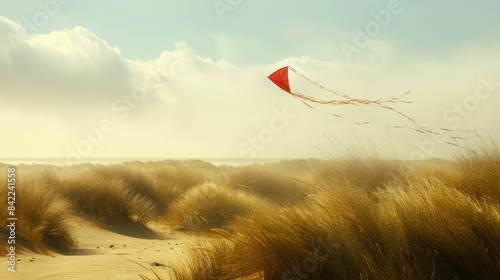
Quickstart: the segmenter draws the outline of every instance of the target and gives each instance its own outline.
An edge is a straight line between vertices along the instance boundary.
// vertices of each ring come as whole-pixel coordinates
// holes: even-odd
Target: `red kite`
[[[289,84],[288,73],[288,66],[286,66],[275,71],[275,72],[268,76],[268,78],[272,81],[279,87],[285,91],[289,93],[291,93]]]
[[[411,129],[418,132],[426,134],[432,134],[442,136],[444,133],[453,132],[451,129],[441,128],[436,129],[418,126],[414,127],[404,126],[393,126],[381,125],[372,121],[362,122],[353,121],[342,116],[328,112],[322,111],[311,105],[311,103],[322,105],[331,105],[335,106],[346,105],[371,105],[379,107],[383,109],[390,110],[402,116],[412,123],[416,125],[416,122],[410,117],[389,105],[387,104],[404,103],[411,103],[414,101],[406,101],[401,99],[410,93],[408,92],[399,97],[384,98],[374,100],[353,98],[348,95],[336,90],[329,89],[305,76],[288,65],[277,70],[267,77],[280,88],[296,98],[300,99],[307,106],[315,110],[327,113],[332,115],[354,123],[358,125],[374,124],[380,126],[388,128],[400,128]],[[298,92],[291,89],[289,79],[289,70],[295,74],[324,91],[334,94],[338,98],[330,100],[321,99]],[[451,136],[452,139],[464,139],[464,138],[456,136]],[[446,143],[456,146],[459,145],[445,140]],[[470,131],[462,131],[465,132],[472,132]]]
[[[267,77],[283,90],[295,97],[299,98],[303,100],[319,104],[327,105],[374,105],[382,107],[382,108],[394,111],[403,116],[414,123],[413,119],[407,116],[391,107],[383,104],[388,103],[410,103],[413,101],[404,101],[399,99],[409,93],[409,92],[398,98],[393,98],[373,100],[352,98],[344,93],[326,88],[320,84],[308,78],[289,66],[285,66],[277,70]],[[321,89],[332,93],[338,97],[345,99],[343,100],[324,100],[309,96],[296,91],[292,91],[289,82],[289,71],[289,70]]]

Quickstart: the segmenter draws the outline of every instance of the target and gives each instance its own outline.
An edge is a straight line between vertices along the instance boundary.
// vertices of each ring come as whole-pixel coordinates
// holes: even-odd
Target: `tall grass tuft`
[[[171,278],[179,280],[204,279],[237,279],[248,274],[234,266],[236,265],[235,260],[239,258],[239,252],[235,248],[233,243],[226,239],[222,238],[212,238],[208,240],[198,241],[198,245],[190,250],[188,254],[189,257],[182,262],[182,265],[171,268]]]
[[[104,227],[112,225],[116,213],[122,214],[132,220],[144,225],[160,216],[161,211],[157,208],[157,204],[153,200],[130,187],[123,179],[106,176],[89,171],[73,176],[62,181],[61,191],[76,208],[78,214],[84,218],[88,219],[97,224]]]
[[[191,189],[184,194],[173,204],[171,209],[165,220],[167,224],[175,228],[191,231],[206,231],[215,228],[223,228],[230,224],[236,217],[250,215],[261,203],[256,198],[244,193],[229,189],[227,187],[218,185],[214,183],[204,183]]]
[[[15,214],[17,219],[16,224],[16,242],[15,246],[41,253],[47,253],[51,251],[62,253],[67,252],[75,247],[75,241],[69,224],[73,210],[71,204],[55,192],[52,187],[44,182],[42,178],[35,177],[27,178],[21,175],[17,177],[16,188],[16,205]],[[2,178],[0,185],[0,193],[2,198],[7,198],[7,181]],[[6,220],[7,211],[2,211],[0,217],[4,220]],[[2,200],[1,204],[3,209],[7,209],[6,202]],[[3,252],[5,251],[4,241],[1,247]],[[8,233],[2,230],[2,235]]]
[[[459,161],[459,173],[454,179],[452,184],[461,191],[467,193],[467,194],[479,199],[486,199],[496,203],[500,203],[500,182],[499,178],[500,170],[500,154],[496,152],[497,153],[471,157]]]
[[[431,180],[423,178],[418,182],[414,182],[405,189],[398,189],[394,187],[378,194],[386,207],[383,211],[390,211],[396,214],[392,218],[402,230],[401,235],[393,237],[393,241],[400,245],[409,267],[424,274],[428,278],[434,277],[438,279],[452,279],[459,275],[467,279],[494,279],[498,274],[500,267],[500,209],[497,205],[493,205],[470,196],[435,179]]]

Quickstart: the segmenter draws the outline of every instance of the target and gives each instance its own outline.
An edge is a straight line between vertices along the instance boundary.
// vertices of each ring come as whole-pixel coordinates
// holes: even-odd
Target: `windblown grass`
[[[405,253],[407,263],[416,271],[425,272],[424,277],[447,278],[452,279],[458,275],[470,279],[494,279],[498,274],[500,266],[500,209],[497,205],[493,205],[470,196],[456,189],[448,187],[438,180],[425,178],[410,185],[404,190],[393,187],[378,194],[386,207],[384,211],[393,211],[394,219],[403,230],[401,236],[393,236],[393,241],[406,249]]]
[[[275,202],[288,204],[302,201],[312,190],[311,186],[303,179],[299,178],[291,173],[285,173],[272,166],[251,165],[249,166],[244,166],[233,171],[229,176],[229,185],[234,188],[240,190],[245,191],[249,193]]]
[[[67,220],[76,214],[105,228],[112,223],[117,213],[137,223],[162,222],[175,229],[184,230],[203,238],[183,261],[181,266],[168,267],[165,279],[268,279],[494,279],[500,274],[500,157],[497,152],[478,156],[471,156],[454,161],[434,160],[411,162],[352,158],[328,161],[292,161],[272,164],[235,167],[218,167],[202,162],[134,162],[107,166],[97,165],[82,165],[67,169],[23,167],[26,172],[20,172],[18,212],[20,241],[24,248],[42,252],[66,250],[75,246]],[[0,176],[0,194],[6,195],[6,179]],[[2,211],[0,218],[6,220],[6,211]],[[6,236],[6,229],[0,229],[0,235]],[[1,201],[0,206],[6,208],[6,201]],[[162,280],[161,272],[156,277]]]
[[[77,173],[61,182],[61,188],[67,198],[71,200],[83,216],[102,226],[111,224],[115,213],[119,213],[138,223],[145,225],[151,221],[157,221],[166,214],[175,200],[198,183],[207,181],[210,177],[203,171],[194,168],[185,163],[168,164],[156,163],[126,163],[107,166],[98,165]]]
[[[478,199],[485,199],[495,203],[500,203],[500,181],[499,177],[500,171],[500,158],[499,154],[487,154],[481,157],[475,157],[459,160],[459,171],[457,176],[453,177],[451,184],[460,191]]]
[[[307,196],[307,203],[284,206],[275,212],[259,211],[251,217],[241,218],[227,231],[217,230],[227,241],[213,243],[202,253],[197,249],[183,267],[173,268],[175,279],[287,279],[496,279],[500,273],[500,208],[498,154],[480,158],[471,158],[458,162],[439,164],[434,161],[402,164],[384,161],[351,161],[344,164],[340,162],[328,162],[318,169],[315,178],[318,185],[314,193]],[[233,272],[244,271],[244,275]]]
[[[127,220],[144,226],[153,221],[161,221],[177,198],[197,184],[210,181],[222,180],[213,172],[216,168],[208,163],[194,161],[190,162],[156,162],[142,163],[138,162],[118,164],[108,166],[87,164],[61,168],[48,165],[18,165],[18,177],[16,214],[19,220],[16,228],[20,247],[38,252],[46,253],[50,251],[66,251],[74,247],[75,243],[69,226],[74,217],[84,218],[105,229],[110,229],[115,222]],[[0,195],[7,198],[7,165],[3,165],[1,169]],[[5,253],[8,247],[6,240],[8,232],[5,227],[0,229],[1,244],[0,252]],[[6,211],[0,211],[0,218],[6,222],[7,215],[7,199],[1,199],[0,206]]]
[[[22,172],[17,172],[16,190],[15,218],[17,218],[16,225],[16,248],[22,248],[29,249],[36,252],[45,253],[52,251],[64,253],[75,247],[75,241],[71,233],[69,223],[73,210],[72,205],[62,197],[57,194],[43,179],[36,176],[29,178],[23,178]],[[0,204],[3,210],[0,215],[0,218],[5,222],[7,218],[7,181],[3,176],[0,185],[0,196],[4,198]],[[5,253],[7,241],[2,238],[2,243],[1,250]],[[3,226],[2,233],[6,238],[8,233]],[[6,169],[1,171],[6,174]]]
[[[138,193],[133,189],[129,188],[123,179],[108,177],[98,174],[84,173],[63,181],[61,187],[64,194],[72,203],[81,217],[88,219],[97,224],[104,227],[112,224],[114,215],[119,213],[142,224],[146,224],[150,221],[158,218],[160,211],[157,207],[154,201],[145,196]]]
[[[197,279],[191,277],[201,276],[205,279],[237,279],[249,274],[235,266],[235,260],[239,258],[239,252],[235,248],[233,243],[224,238],[210,238],[212,239],[199,241],[196,247],[189,251],[189,256],[181,266],[174,267],[171,271],[170,277],[179,280],[186,280]],[[191,274],[191,271],[196,271],[197,275]]]
[[[403,179],[408,167],[408,163],[395,160],[382,160],[371,158],[353,158],[355,157],[338,160],[334,160],[326,162],[320,165],[314,170],[313,177],[317,183],[329,185],[343,185],[348,184],[363,188],[369,191],[382,187],[394,180]]]
[[[255,211],[257,207],[265,203],[259,203],[257,199],[249,195],[242,192],[232,190],[214,183],[204,183],[191,189],[175,202],[165,220],[165,222],[174,228],[191,231],[206,231],[215,228],[223,228],[227,226],[238,217],[250,215]]]

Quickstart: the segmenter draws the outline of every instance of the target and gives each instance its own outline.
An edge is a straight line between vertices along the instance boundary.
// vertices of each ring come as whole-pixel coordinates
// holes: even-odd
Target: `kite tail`
[[[404,94],[398,97],[394,98],[390,98],[378,99],[377,101],[389,103],[405,103],[407,104],[412,103],[415,101],[410,101],[400,100],[404,97],[410,93],[410,91],[409,91]]]
[[[361,122],[356,121],[331,112],[324,111],[314,107],[303,100],[300,101],[308,107],[314,110],[331,115],[349,122],[353,123],[357,125],[373,125],[390,129],[405,129],[412,130],[416,132],[428,135],[433,135],[438,136],[442,138],[445,136],[445,133],[460,132],[476,132],[473,130],[467,130],[455,131],[445,128],[437,128],[419,127],[415,127],[395,125],[385,125],[371,121]],[[461,148],[466,149],[475,153],[475,151],[469,148],[447,140],[441,140],[446,144]],[[449,137],[454,140],[459,140],[457,139],[465,140],[469,139],[459,136],[450,135]],[[297,98],[302,99],[300,95],[292,95]]]
[[[355,99],[344,93],[339,91],[330,89],[325,87],[319,83],[310,79],[293,68],[289,66],[288,65],[288,69],[295,73],[304,79],[318,87],[326,91],[330,92],[339,97],[349,100]],[[401,98],[402,98],[409,94],[410,93],[409,91],[399,97],[395,97],[382,99],[375,100],[374,102],[389,103],[413,103],[413,101],[409,101],[401,100]]]
[[[384,105],[384,101],[375,100],[359,99],[337,100],[323,100],[319,99],[303,94],[299,92],[295,92],[291,91],[290,94],[295,97],[312,102],[319,104],[326,105],[333,105],[337,106],[342,105],[373,105],[378,106],[384,109],[390,110],[396,113],[405,118],[409,121],[415,124],[416,123],[412,118],[398,110],[390,106]],[[387,102],[390,103],[392,102]]]
[[[301,102],[310,108],[321,112],[326,113],[358,125],[366,125],[371,124],[382,127],[394,129],[408,129],[417,132],[429,135],[435,135],[443,137],[446,133],[458,132],[443,128],[437,128],[439,129],[418,126],[412,118],[387,104],[396,103],[413,103],[413,101],[406,101],[401,99],[409,94],[409,91],[399,97],[384,98],[375,100],[361,99],[352,98],[348,95],[341,92],[329,89],[303,75],[290,66],[285,66],[287,67],[280,68],[268,77],[272,81],[279,87],[294,97],[301,100]],[[371,105],[380,107],[384,109],[393,111],[405,118],[416,126],[389,126],[370,121],[366,122],[358,122],[333,113],[320,110],[307,103],[306,101],[317,104],[338,106],[343,105]],[[339,97],[343,98],[345,100],[326,100],[320,99],[297,92],[291,91],[290,89],[288,77],[288,70],[290,70],[314,85]],[[451,142],[460,139],[468,139],[457,136],[451,136],[452,141],[448,141],[442,140],[447,144],[467,149],[474,152],[472,149],[461,146],[454,142]],[[462,131],[465,132],[474,132],[472,131]]]

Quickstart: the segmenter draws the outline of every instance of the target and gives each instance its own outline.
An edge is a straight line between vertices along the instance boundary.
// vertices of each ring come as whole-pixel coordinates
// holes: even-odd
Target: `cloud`
[[[340,119],[309,109],[300,102],[281,91],[267,80],[267,76],[279,67],[290,65],[302,73],[327,87],[343,91],[357,97],[375,99],[399,95],[409,90],[416,103],[399,107],[424,126],[441,126],[452,125],[443,119],[442,114],[474,92],[479,76],[492,74],[496,80],[500,80],[498,48],[472,49],[460,50],[444,59],[424,62],[401,55],[393,45],[378,40],[363,51],[356,63],[348,63],[344,60],[326,60],[307,56],[289,57],[268,65],[235,66],[226,59],[216,59],[200,56],[187,42],[176,42],[172,49],[163,51],[157,58],[150,60],[131,60],[124,57],[117,46],[113,46],[84,27],[78,27],[31,36],[23,36],[20,25],[0,16],[0,117],[4,131],[12,131],[12,136],[0,139],[0,156],[11,157],[66,157],[68,149],[77,150],[81,141],[92,141],[86,136],[96,131],[103,120],[109,120],[112,132],[103,132],[87,157],[248,157],[250,153],[242,153],[240,147],[254,137],[266,134],[277,110],[296,115],[281,131],[273,131],[271,139],[255,150],[257,158],[270,158],[325,156],[345,145],[349,146],[355,139],[389,148],[395,146],[407,152],[416,146],[413,140],[423,136],[407,131],[390,132],[393,137],[388,139],[386,130],[373,126],[357,127]],[[360,107],[332,107],[325,110],[360,120],[378,120],[396,123],[405,122],[388,112]],[[473,112],[463,123],[463,128],[478,127],[492,131],[492,135],[499,135],[495,123],[484,119],[488,113],[494,114],[500,95],[499,88],[479,111]],[[217,38],[222,58],[227,50],[232,57],[238,57],[239,45],[222,34]],[[292,83],[310,94],[321,94],[321,90],[296,78]],[[402,132],[410,139],[410,148],[399,136]],[[12,35],[19,40],[12,44]]]
[[[19,107],[29,110],[58,110],[64,104],[65,109],[77,110],[92,106],[97,107],[104,106],[103,101],[108,101],[130,88],[129,84],[131,72],[126,61],[121,55],[118,49],[109,45],[106,41],[102,40],[83,27],[76,27],[70,30],[54,31],[48,34],[43,34],[26,37],[22,34],[20,27],[15,24],[4,19],[0,19],[1,38],[8,38],[9,44],[2,44],[3,61],[0,65],[1,81],[0,90],[12,92],[9,96],[0,96],[2,102],[14,104]]]

